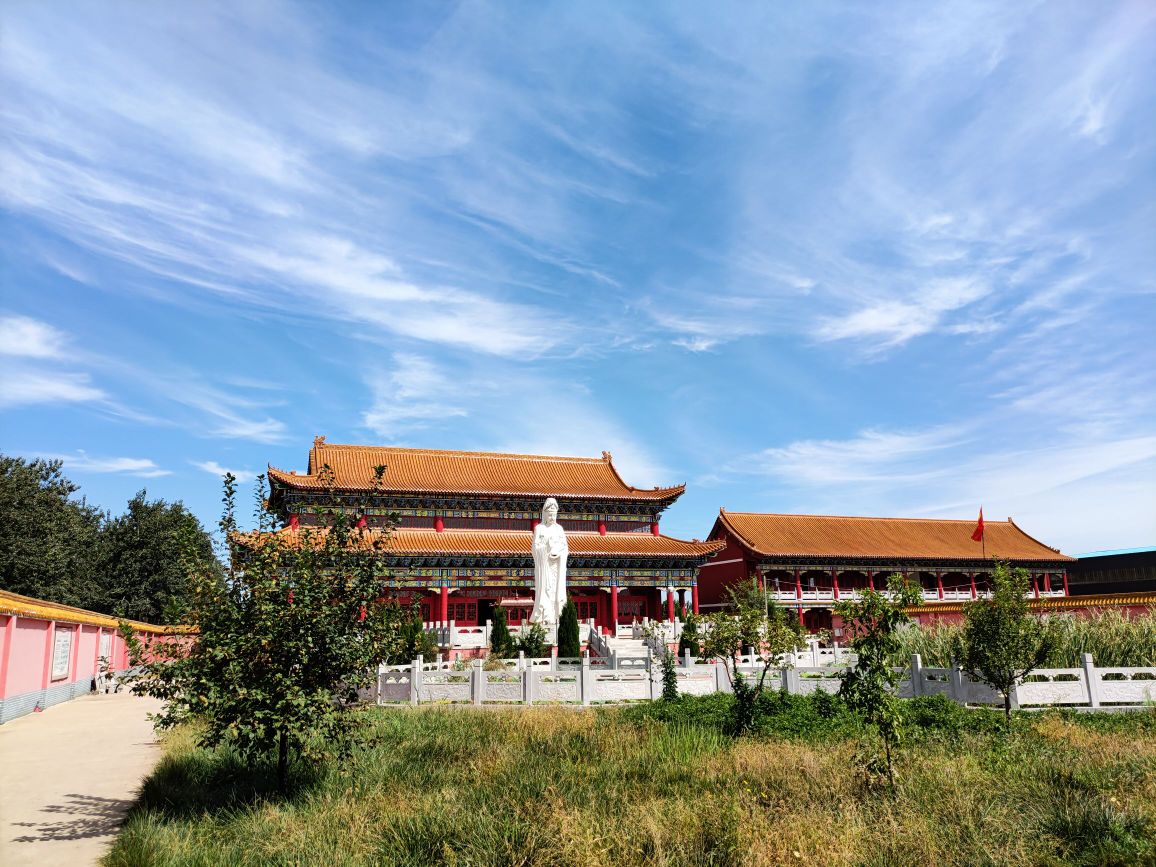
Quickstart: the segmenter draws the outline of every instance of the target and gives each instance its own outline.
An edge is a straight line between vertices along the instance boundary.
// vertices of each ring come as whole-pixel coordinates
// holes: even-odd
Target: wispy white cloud
[[[15,365],[6,365],[0,380],[0,406],[10,407],[57,403],[90,403],[104,400],[108,397],[102,390],[92,385],[90,375],[83,373],[50,371],[23,367]]]
[[[207,461],[190,461],[193,465],[209,474],[216,476],[223,476],[227,474],[231,474],[236,478],[237,482],[242,484],[251,482],[255,480],[258,474],[257,472],[243,469],[228,468],[213,460]]]
[[[466,401],[469,387],[459,380],[455,381],[427,358],[411,354],[396,354],[392,368],[374,375],[368,382],[373,394],[373,405],[363,415],[363,424],[377,435],[388,441],[426,427],[442,425],[451,419],[469,415],[463,405]]]
[[[109,474],[121,474],[145,478],[154,478],[171,475],[170,471],[159,466],[151,459],[123,457],[93,457],[82,450],[73,455],[61,454],[43,454],[38,456],[43,458],[63,461],[66,470],[84,473]]]
[[[60,358],[63,354],[66,338],[65,334],[49,324],[29,317],[12,315],[0,317],[0,354],[42,359]]]

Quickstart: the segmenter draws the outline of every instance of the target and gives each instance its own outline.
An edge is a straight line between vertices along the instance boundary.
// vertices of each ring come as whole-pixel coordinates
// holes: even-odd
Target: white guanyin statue
[[[557,625],[566,599],[566,577],[568,546],[564,529],[557,523],[558,505],[554,498],[549,498],[544,502],[541,521],[534,529],[532,550],[535,568],[535,605],[530,620],[547,627]]]

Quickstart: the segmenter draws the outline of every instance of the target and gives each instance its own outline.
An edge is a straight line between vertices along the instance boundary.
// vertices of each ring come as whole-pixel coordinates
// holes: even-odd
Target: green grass
[[[618,709],[368,709],[370,744],[311,772],[299,768],[288,797],[274,796],[269,770],[246,771],[229,752],[199,750],[189,729],[169,736],[166,753],[105,863],[109,864],[694,865],[829,864],[1156,864],[1156,712],[1111,715],[1021,714],[1012,739],[998,733],[998,715],[965,710],[941,701],[921,700],[907,705],[915,725],[899,757],[897,796],[875,787],[856,770],[852,757],[870,740],[839,702],[824,698],[766,697],[758,735],[735,741],[719,733],[727,715],[726,698],[713,696]]]
[[[1106,609],[1083,616],[1068,614],[1052,614],[1045,618],[1051,629],[1056,645],[1045,666],[1060,668],[1081,666],[1082,654],[1090,653],[1098,667],[1156,667],[1156,610],[1149,608],[1146,613],[1130,617],[1117,609]],[[963,626],[955,624],[940,624],[935,626],[904,629],[900,634],[902,648],[894,659],[895,665],[906,665],[912,653],[919,653],[924,666],[948,667],[953,659],[961,659]]]

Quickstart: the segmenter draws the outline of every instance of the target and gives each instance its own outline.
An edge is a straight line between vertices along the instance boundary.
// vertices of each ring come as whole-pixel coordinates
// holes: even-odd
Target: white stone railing
[[[435,703],[531,705],[536,703],[597,704],[650,700],[661,696],[661,666],[655,653],[643,657],[611,657],[603,659],[516,658],[486,665],[481,660],[424,662],[421,658],[408,665],[379,667],[377,689],[365,697],[380,704],[426,704]],[[1040,669],[1012,691],[1012,707],[1141,708],[1156,701],[1156,668],[1097,668],[1089,654],[1078,669]],[[942,694],[964,705],[1002,706],[1002,697],[989,687],[970,678],[958,669],[924,667],[915,654],[898,687],[900,697]],[[773,667],[767,672],[764,689],[784,689],[791,694],[838,691],[846,663],[812,665],[814,647],[789,655],[781,667]],[[676,671],[680,693],[693,695],[732,691],[728,667],[719,661],[693,657],[689,653],[678,659]],[[746,677],[759,677],[764,669],[758,656],[743,656],[738,661],[738,671]]]
[[[767,591],[768,598],[788,606],[799,603],[833,603],[835,599],[833,589],[803,589],[800,594],[793,588],[782,588]],[[970,589],[945,589],[941,598],[937,589],[924,588],[921,592],[922,600],[927,601],[970,601],[972,597]],[[854,601],[860,598],[862,588],[841,588],[839,594],[839,601]],[[1041,588],[1038,594],[1040,598],[1064,597],[1063,589],[1046,591]],[[990,598],[991,594],[989,590],[979,590],[976,598]],[[893,595],[891,592],[880,588],[879,592],[890,599]],[[1034,591],[1030,591],[1024,595],[1030,599],[1036,595]]]

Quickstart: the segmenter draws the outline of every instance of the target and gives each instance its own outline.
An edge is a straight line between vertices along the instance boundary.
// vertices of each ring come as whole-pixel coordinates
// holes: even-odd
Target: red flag
[[[984,522],[982,508],[981,506],[976,527],[971,537],[972,540],[978,542],[983,540],[984,536]]]

